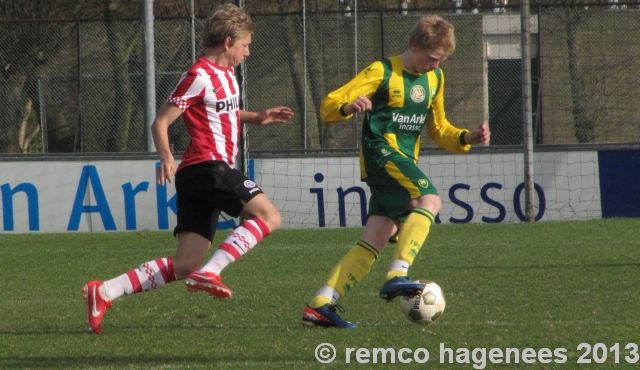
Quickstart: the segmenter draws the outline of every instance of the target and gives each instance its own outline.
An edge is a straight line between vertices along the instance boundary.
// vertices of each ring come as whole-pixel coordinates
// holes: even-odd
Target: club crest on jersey
[[[244,186],[247,188],[252,188],[256,186],[256,185],[253,181],[249,180],[245,180],[244,182]]]
[[[416,103],[420,103],[424,101],[425,99],[425,91],[423,87],[419,85],[416,85],[411,88],[410,95],[412,100]]]
[[[429,184],[428,180],[424,179],[420,179],[419,181],[418,179],[418,185],[423,188],[427,188],[429,185]]]

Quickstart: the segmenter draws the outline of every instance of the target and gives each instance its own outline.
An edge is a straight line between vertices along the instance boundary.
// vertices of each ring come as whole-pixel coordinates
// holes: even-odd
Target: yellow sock
[[[392,260],[402,260],[407,262],[409,266],[412,264],[420,249],[424,243],[429,233],[431,224],[434,222],[435,218],[431,212],[423,208],[415,208],[407,218],[402,227],[398,236],[398,240],[393,253]],[[406,272],[395,270],[389,270],[385,278],[388,280],[397,276],[406,276]]]
[[[371,267],[377,258],[379,253],[377,249],[364,241],[359,240],[347,253],[331,271],[327,280],[324,286],[332,288],[342,297],[349,291],[370,272]],[[317,308],[329,303],[333,303],[331,298],[321,295],[316,295],[309,304],[310,307]]]

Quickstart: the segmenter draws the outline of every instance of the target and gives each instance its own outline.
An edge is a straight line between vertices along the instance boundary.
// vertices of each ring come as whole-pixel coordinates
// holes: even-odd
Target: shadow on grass
[[[528,269],[556,269],[579,268],[601,268],[624,267],[640,267],[640,262],[635,262],[633,263],[607,263],[585,264],[561,264],[539,265],[508,266],[439,266],[438,269],[449,270],[463,270],[484,269],[507,270],[515,269],[519,270]]]
[[[237,363],[242,364],[247,362],[248,358],[244,355],[230,356],[222,354],[209,356],[205,355],[173,356],[141,355],[120,357],[116,356],[99,356],[83,357],[64,356],[56,357],[40,356],[18,357],[6,357],[0,358],[0,369],[22,369],[26,368],[41,369],[101,368],[151,368],[170,367],[183,368],[187,367],[204,368],[212,368],[217,363]],[[298,359],[271,357],[260,360],[254,358],[250,359],[255,365],[256,361],[265,364],[269,363],[287,367],[286,363],[301,363],[305,362]]]

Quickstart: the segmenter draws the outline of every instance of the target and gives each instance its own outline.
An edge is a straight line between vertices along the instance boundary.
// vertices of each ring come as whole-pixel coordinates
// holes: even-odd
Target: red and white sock
[[[270,234],[270,231],[266,224],[259,218],[255,218],[250,220],[246,220],[233,231],[225,240],[215,252],[211,258],[199,271],[202,272],[208,271],[219,275],[225,267],[234,262],[251,249],[264,238]]]
[[[104,282],[101,291],[102,295],[109,300],[113,300],[124,295],[129,295],[159,288],[166,284],[176,280],[171,257],[157,259],[141,264],[137,268],[110,280]]]

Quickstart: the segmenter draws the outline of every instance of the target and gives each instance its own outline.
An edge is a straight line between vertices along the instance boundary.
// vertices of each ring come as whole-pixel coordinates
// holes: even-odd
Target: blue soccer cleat
[[[339,309],[342,313],[344,310],[339,306],[326,304],[318,308],[312,308],[307,305],[303,312],[303,326],[312,328],[316,326],[342,328],[353,329],[359,327],[355,324],[344,320],[337,314],[336,310]]]
[[[412,297],[421,294],[424,286],[420,283],[414,282],[407,276],[397,276],[385,282],[381,288],[380,293],[380,298],[387,300],[389,302],[398,296],[403,296]]]

